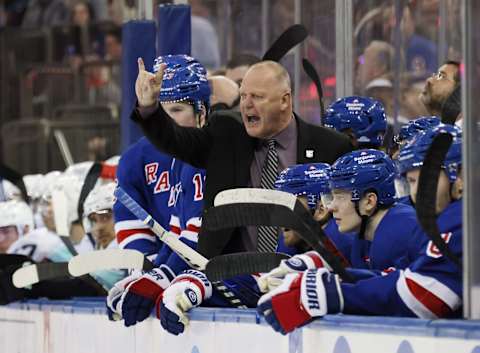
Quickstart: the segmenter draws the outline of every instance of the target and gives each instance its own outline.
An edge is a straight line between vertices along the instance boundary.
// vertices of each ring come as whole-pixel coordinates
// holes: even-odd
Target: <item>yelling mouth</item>
[[[253,115],[247,115],[247,122],[250,123],[255,123],[259,121],[260,119],[260,117]]]

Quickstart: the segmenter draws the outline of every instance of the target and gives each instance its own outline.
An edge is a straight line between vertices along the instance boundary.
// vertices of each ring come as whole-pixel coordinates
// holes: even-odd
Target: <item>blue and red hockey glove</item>
[[[257,306],[257,311],[264,316],[267,322],[275,331],[286,334],[310,322],[315,318],[330,314],[342,312],[343,308],[343,299],[338,276],[330,272],[324,268],[319,269],[310,269],[302,273],[288,274],[283,281],[277,288],[261,297]]]
[[[171,285],[166,289],[161,298],[159,298],[157,306],[157,317],[159,317],[162,327],[171,334],[177,335],[184,332],[185,327],[189,321],[186,312],[192,308],[200,305],[205,300],[209,299],[212,295],[212,285],[205,275],[201,272],[194,270],[186,270],[175,278]]]

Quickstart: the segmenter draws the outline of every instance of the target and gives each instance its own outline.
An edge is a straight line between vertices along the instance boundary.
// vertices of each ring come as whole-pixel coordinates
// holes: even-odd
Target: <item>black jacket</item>
[[[213,114],[202,129],[181,127],[177,125],[160,106],[156,111],[146,118],[142,118],[137,109],[132,112],[131,119],[140,125],[145,135],[156,147],[165,152],[196,167],[206,169],[206,181],[204,197],[204,210],[212,206],[216,195],[221,191],[234,188],[247,187],[250,181],[250,166],[254,157],[254,148],[256,140],[248,135],[243,125],[233,116],[238,113],[227,111],[220,111]],[[297,126],[297,164],[306,163],[321,162],[332,163],[339,157],[353,149],[347,137],[330,129],[306,123],[295,115]],[[238,243],[238,239],[232,239],[233,230],[224,230],[216,232],[209,232],[201,230],[199,237],[198,250],[208,258],[230,251],[243,251],[235,246],[227,246],[229,242]]]

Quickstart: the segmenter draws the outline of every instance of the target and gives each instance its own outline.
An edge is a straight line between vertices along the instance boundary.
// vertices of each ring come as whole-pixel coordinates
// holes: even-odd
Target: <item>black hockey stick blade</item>
[[[441,167],[452,141],[452,135],[443,133],[436,136],[426,154],[423,165],[421,169],[417,190],[416,210],[418,220],[423,229],[441,253],[447,257],[460,268],[462,267],[460,259],[454,254],[450,250],[448,246],[442,238],[436,221],[437,217],[436,212],[436,204],[437,188]]]
[[[323,99],[323,90],[321,81],[319,76],[316,70],[313,65],[308,59],[304,58],[303,57],[302,64],[303,68],[306,74],[307,74],[314,84],[316,88],[319,100],[321,116],[323,120],[323,118],[325,111]]]
[[[458,85],[444,102],[441,109],[441,121],[446,124],[454,124],[457,118],[461,111],[461,87],[462,86]]]
[[[9,181],[18,187],[21,193],[22,197],[22,198],[25,202],[29,203],[29,199],[24,181],[23,180],[23,176],[18,172],[4,164],[0,162],[0,177]]]
[[[91,167],[86,176],[80,194],[77,206],[78,215],[78,219],[82,220],[83,214],[83,205],[87,197],[91,191],[95,186],[97,181],[101,174],[102,170],[102,164],[99,162],[95,162]]]
[[[18,269],[13,273],[12,278],[12,282],[16,288],[22,288],[27,287],[42,281],[61,278],[66,278],[70,277],[68,270],[68,263],[64,262],[58,263],[46,263],[34,264],[27,266],[22,267]]]
[[[271,46],[263,56],[261,60],[270,60],[278,62],[293,48],[304,40],[308,36],[308,32],[304,26],[300,24],[295,24],[283,32]]]
[[[244,253],[238,253],[216,256],[209,261],[205,269],[205,273],[211,281],[219,281],[241,275],[246,275],[263,272],[267,272],[280,265],[281,260],[289,258],[288,255],[280,253],[268,253],[246,252]]]
[[[250,225],[259,226],[263,225],[268,226],[275,226],[293,229],[297,231],[301,238],[311,246],[314,250],[318,252],[337,274],[346,282],[353,282],[353,278],[346,271],[341,259],[328,250],[321,238],[322,236],[326,236],[321,229],[313,228],[307,225],[289,208],[285,206],[268,204],[256,203],[248,204],[244,203],[234,204],[223,205],[211,208],[205,211],[201,226],[211,230],[218,230],[227,228],[248,226]],[[308,211],[300,204],[301,207]]]
[[[2,269],[9,266],[21,265],[25,263],[32,263],[33,261],[28,257],[24,255],[14,254],[0,254],[0,269]]]
[[[231,224],[231,227],[245,226],[245,222],[252,222],[248,225],[270,225],[293,229],[303,233],[303,237],[310,237],[309,241],[303,239],[309,243],[313,243],[320,242],[330,252],[340,259],[343,266],[350,266],[348,261],[324,232],[320,224],[314,220],[312,215],[297,198],[295,195],[277,190],[273,190],[253,188],[240,188],[222,191],[215,197],[214,206],[241,205],[245,210],[241,213],[231,210],[232,215],[226,220],[222,214],[217,220],[217,223],[221,225],[222,219],[226,222],[235,222],[241,224]],[[244,215],[249,219],[240,219]],[[247,210],[246,208],[253,208],[253,210]]]

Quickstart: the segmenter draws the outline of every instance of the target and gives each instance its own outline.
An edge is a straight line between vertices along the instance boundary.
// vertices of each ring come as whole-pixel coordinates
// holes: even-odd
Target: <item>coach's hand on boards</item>
[[[165,64],[160,65],[159,70],[155,73],[148,72],[145,68],[145,66],[142,58],[138,58],[138,67],[139,71],[135,85],[135,89],[138,102],[139,106],[143,108],[150,107],[154,106],[156,103],[161,90],[162,83],[164,70],[166,66]]]

